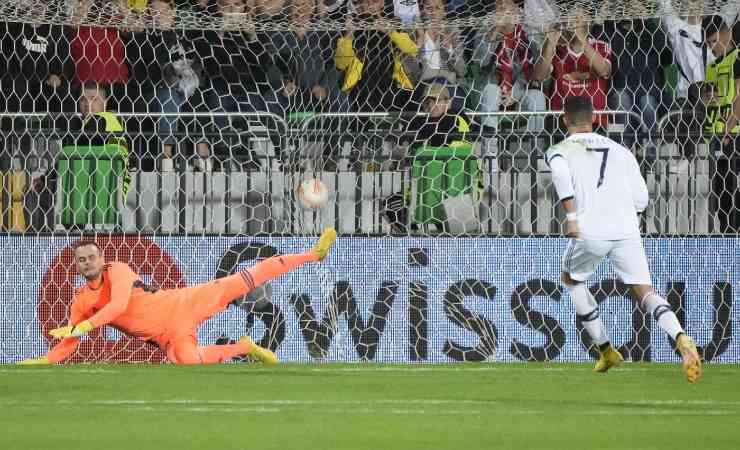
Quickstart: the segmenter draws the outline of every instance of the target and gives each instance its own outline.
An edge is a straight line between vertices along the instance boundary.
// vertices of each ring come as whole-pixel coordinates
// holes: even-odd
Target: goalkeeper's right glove
[[[18,362],[15,364],[22,365],[49,365],[50,363],[48,359],[48,357],[44,356],[43,357],[26,359]]]

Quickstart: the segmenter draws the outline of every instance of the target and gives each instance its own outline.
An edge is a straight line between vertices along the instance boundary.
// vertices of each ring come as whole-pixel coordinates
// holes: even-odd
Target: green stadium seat
[[[57,169],[61,199],[61,224],[70,227],[80,227],[118,224],[120,179],[125,167],[122,155],[125,150],[119,145],[109,144],[104,146],[68,146],[63,148],[57,160]]]
[[[412,202],[413,208],[412,221],[417,224],[441,226],[446,220],[443,203],[448,198],[469,194],[475,191],[476,184],[479,178],[479,168],[477,159],[474,155],[472,145],[467,142],[447,147],[423,147],[416,152],[411,169],[412,187]]]

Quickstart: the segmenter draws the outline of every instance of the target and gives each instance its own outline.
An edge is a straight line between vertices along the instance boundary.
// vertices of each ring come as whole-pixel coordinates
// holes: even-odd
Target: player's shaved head
[[[79,274],[83,276],[89,281],[97,280],[102,273],[103,267],[105,263],[101,249],[94,241],[81,240],[73,244],[75,264]]]
[[[102,253],[100,248],[96,242],[89,240],[79,240],[72,245],[72,247],[75,252],[76,253],[78,249],[86,247],[91,247],[97,250],[98,254]]]
[[[565,124],[570,133],[592,131],[593,115],[593,106],[590,98],[583,96],[573,96],[567,98],[564,103],[564,118]]]

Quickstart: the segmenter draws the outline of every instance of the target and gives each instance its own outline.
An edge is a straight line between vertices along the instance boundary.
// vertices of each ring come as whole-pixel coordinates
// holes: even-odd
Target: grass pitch
[[[607,374],[592,374],[590,365],[528,364],[398,365],[285,365],[268,368],[252,365],[197,366],[95,365],[44,367],[0,366],[0,448],[4,450],[51,449],[124,449],[147,450],[176,449],[493,449],[736,449],[740,447],[740,366],[707,365],[704,378],[692,386],[685,381],[677,365],[627,364]]]

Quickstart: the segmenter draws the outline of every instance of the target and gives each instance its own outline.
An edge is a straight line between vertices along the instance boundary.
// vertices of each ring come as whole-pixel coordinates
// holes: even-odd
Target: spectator
[[[572,26],[566,27],[561,24],[554,25],[548,32],[540,57],[533,69],[532,79],[542,83],[551,73],[554,79],[554,89],[550,98],[550,107],[554,110],[562,110],[565,98],[572,96],[586,96],[590,98],[595,110],[606,110],[608,80],[612,73],[611,60],[611,49],[608,43],[589,37],[589,30],[582,11],[578,5],[572,8],[577,19]],[[608,124],[608,117],[604,115],[595,115],[595,125],[604,127]]]
[[[661,0],[662,11],[661,20],[662,29],[666,34],[672,49],[675,64],[678,70],[678,79],[676,89],[676,99],[680,108],[688,104],[689,88],[692,84],[704,82],[706,66],[714,60],[714,56],[703,41],[702,20],[701,14],[703,6],[703,0],[694,0],[689,3],[689,9],[694,11],[693,15],[680,17],[675,14],[670,0]]]
[[[286,0],[254,0],[254,3],[257,21],[264,22],[284,23],[287,17],[286,4]]]
[[[115,114],[109,110],[108,101],[108,93],[104,85],[88,80],[81,89],[78,104],[79,112],[81,116],[77,121],[73,121],[69,128],[73,132],[81,130],[82,134],[69,143],[76,145],[89,145],[100,146],[110,144],[115,144],[128,149],[128,144],[123,136],[124,128],[122,123]],[[128,166],[128,156],[126,162]]]
[[[417,149],[424,146],[441,147],[464,141],[467,135],[473,134],[470,121],[463,112],[455,113],[451,108],[452,102],[451,93],[443,84],[433,83],[426,90],[422,104],[422,110],[428,114],[427,116],[415,116],[406,127],[406,131],[400,143],[408,149],[406,153],[407,159],[413,157]],[[390,224],[393,231],[397,233],[406,233],[409,221],[407,201],[402,193],[396,193],[384,200],[383,214]]]
[[[709,103],[706,124],[707,130],[716,137],[712,146],[717,157],[715,170],[712,178],[713,209],[719,219],[719,232],[736,234],[740,232],[740,186],[737,181],[740,176],[740,97],[737,92],[740,88],[740,49],[738,49],[730,27],[720,15],[704,17],[702,25],[707,44],[715,57],[715,61],[706,67],[706,82],[712,86],[713,96]]]
[[[269,89],[267,82],[266,68],[270,66],[271,61],[263,44],[252,35],[241,32],[239,23],[246,11],[246,4],[244,0],[218,0],[218,13],[223,21],[223,29],[219,31],[204,31],[194,41],[198,55],[203,65],[208,87],[205,93],[206,102],[210,110],[216,112],[228,112],[251,113],[268,111],[260,91]],[[216,116],[213,121],[219,131],[225,130],[230,122],[225,116]],[[222,149],[218,153],[231,152],[222,137],[217,143],[217,147]],[[199,161],[195,168],[206,168],[210,165],[205,161]],[[207,158],[207,154],[203,152],[199,156]]]
[[[191,0],[189,1],[192,11],[197,15],[214,16],[218,14],[218,5],[216,4],[216,0]],[[187,5],[179,4],[180,8]]]
[[[124,130],[123,126],[115,114],[107,110],[108,95],[104,86],[92,81],[88,81],[81,87],[78,102],[78,110],[81,116],[70,121],[65,118],[60,118],[56,127],[70,133],[63,138],[64,146],[72,145],[85,146],[102,146],[108,144],[119,145],[124,165],[123,171],[122,192],[125,199],[130,183],[128,145],[123,134]],[[54,201],[57,183],[56,167],[52,166],[47,172],[34,180],[31,189],[25,199],[26,208],[31,214],[30,220],[32,229],[39,231],[47,231],[53,228]]]
[[[714,62],[714,56],[708,49],[703,37],[702,20],[703,0],[693,0],[687,5],[691,15],[680,17],[675,14],[670,0],[662,0],[661,5],[662,10],[661,21],[662,29],[666,34],[672,49],[673,61],[678,71],[673,108],[685,112],[680,119],[672,121],[674,128],[680,133],[690,133],[699,127],[703,118],[704,108],[700,106],[700,94],[697,86],[704,81],[707,64]],[[684,157],[690,159],[694,157],[697,138],[690,135],[676,139]],[[688,165],[688,160],[679,165],[671,165],[672,169],[677,172],[686,172]]]
[[[653,21],[644,19],[629,19],[617,21],[609,21],[604,24],[604,34],[609,37],[611,50],[614,55],[614,64],[611,91],[609,95],[609,105],[611,109],[633,112],[639,115],[647,130],[652,133],[657,133],[657,117],[663,105],[669,103],[664,99],[668,96],[663,91],[665,83],[662,70],[663,64],[669,55],[666,37]],[[629,116],[620,116],[617,120],[626,125],[625,145],[630,148],[635,142],[634,131],[642,131],[640,124],[630,120]],[[656,158],[656,149],[651,139],[646,154],[649,161]],[[636,2],[632,2],[632,7],[639,12]]]
[[[0,107],[9,112],[50,112],[73,111],[74,100],[71,96],[69,86],[74,74],[74,65],[69,56],[69,37],[62,26],[50,24],[3,22],[0,26],[2,37],[0,44],[3,56],[0,60],[0,68],[3,103]]]
[[[152,16],[154,29],[132,33],[127,50],[127,56],[130,62],[132,78],[139,84],[144,98],[152,99],[149,105],[153,112],[179,114],[184,105],[199,87],[201,67],[192,45],[181,32],[175,30],[175,11],[168,0],[150,0],[148,9]],[[171,166],[169,159],[177,153],[176,148],[178,141],[172,133],[177,131],[179,120],[177,116],[167,116],[157,119],[157,130],[162,140],[163,166]]]
[[[401,20],[404,26],[411,26],[420,16],[419,0],[394,0],[393,3],[394,15]]]
[[[70,45],[70,53],[75,63],[75,73],[72,83],[75,87],[79,87],[90,81],[110,86],[112,96],[117,100],[122,101],[127,97],[126,90],[129,74],[128,68],[125,61],[125,46],[120,29],[86,25],[79,25],[72,33]],[[101,11],[100,7],[93,8],[93,0],[74,0],[72,22],[77,23],[88,17],[92,23],[101,19],[93,16]],[[137,96],[127,96],[132,99]]]
[[[272,89],[266,96],[268,105],[278,104],[278,109],[270,108],[274,113],[284,116],[288,113],[306,111],[323,112],[346,109],[344,96],[338,89],[338,73],[331,65],[332,56],[331,41],[331,34],[321,31],[305,30],[315,18],[317,11],[316,0],[294,0],[290,10],[290,24],[297,31],[287,32],[277,32],[269,35],[269,43],[270,53],[275,54],[274,63],[268,72]]]
[[[558,13],[556,13],[555,2],[550,0],[523,0],[523,8],[522,23],[531,40],[538,48],[542,48],[544,44],[544,34],[540,30],[546,29],[548,25],[556,22],[558,17]]]
[[[442,84],[434,83],[427,87],[422,104],[422,109],[428,116],[415,116],[406,127],[406,136],[414,136],[409,143],[409,155],[413,155],[414,151],[421,146],[441,147],[465,140],[465,135],[471,132],[471,122],[463,112],[457,112],[452,109],[452,97],[449,88]]]
[[[504,0],[497,3],[499,15],[510,22],[501,22],[489,29],[482,29],[476,39],[473,63],[479,66],[479,72],[482,78],[482,94],[480,107],[482,112],[498,112],[502,108],[523,111],[546,111],[546,99],[539,82],[533,79],[534,56],[537,52],[536,47],[530,40],[522,26],[513,22],[521,13],[520,7],[512,0]],[[482,122],[486,135],[497,135],[499,119],[494,116],[484,116]],[[539,134],[544,131],[544,116],[537,116],[527,119],[527,131]],[[489,137],[484,140],[484,145],[488,152],[496,153],[497,141],[496,137]]]
[[[466,94],[460,84],[467,70],[465,55],[466,36],[458,28],[444,27],[443,25],[448,18],[449,13],[446,8],[444,0],[424,0],[422,16],[427,26],[416,31],[416,43],[419,50],[418,62],[412,57],[406,58],[406,67],[410,68],[409,72],[421,81],[416,88],[414,95],[414,104],[419,104],[429,85],[433,83],[440,83],[448,86],[453,97],[452,109],[459,111],[464,108]],[[417,67],[420,63],[421,76],[416,76]]]
[[[441,26],[447,19],[447,15],[444,0],[424,0],[422,15],[427,24],[432,23],[428,27],[417,30],[416,43],[419,50],[419,57],[422,69],[421,80],[428,81],[433,80],[450,84],[456,84],[459,78],[464,76],[466,69],[466,63],[464,59],[464,43],[460,33],[457,29],[445,28]]]
[[[349,19],[347,23],[345,34],[337,42],[335,57],[336,68],[345,73],[340,85],[343,92],[349,93],[351,109],[357,111],[378,111],[401,110],[406,107],[410,99],[418,77],[404,67],[403,60],[409,57],[413,59],[411,67],[415,66],[418,53],[418,47],[407,33],[386,31],[366,28],[360,31],[354,31],[353,20]],[[384,18],[384,0],[359,0],[358,9],[359,13],[354,19],[361,21],[378,21]]]

